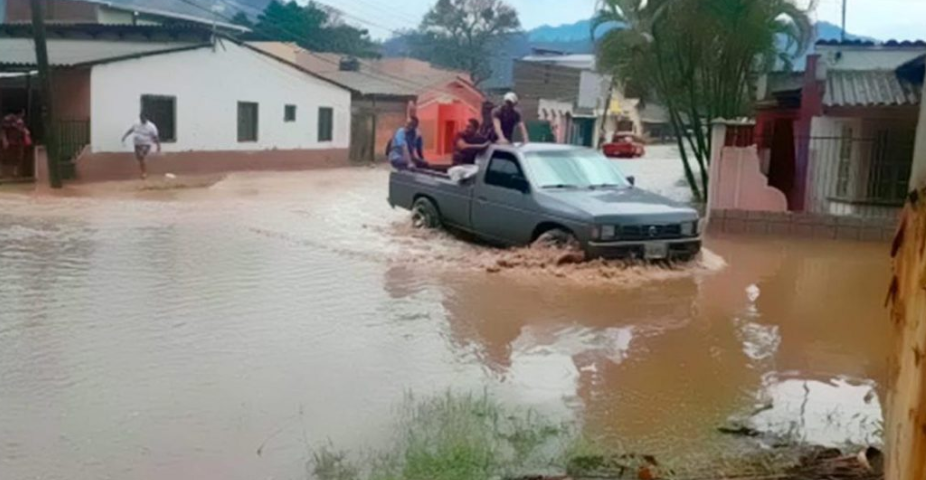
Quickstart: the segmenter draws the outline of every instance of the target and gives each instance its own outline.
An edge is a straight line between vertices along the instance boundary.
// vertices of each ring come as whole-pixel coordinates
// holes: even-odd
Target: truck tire
[[[533,248],[547,249],[552,248],[568,250],[580,250],[581,246],[574,234],[563,229],[555,228],[542,233],[532,244]]]
[[[434,203],[429,198],[421,197],[414,202],[412,209],[412,222],[414,227],[420,229],[439,229],[441,226],[441,220],[439,212]]]

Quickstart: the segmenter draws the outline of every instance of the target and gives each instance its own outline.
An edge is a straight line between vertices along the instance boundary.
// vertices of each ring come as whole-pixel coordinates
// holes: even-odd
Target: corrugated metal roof
[[[340,71],[341,54],[323,53],[310,52],[294,44],[279,42],[252,42],[251,45],[267,53],[292,63],[319,76],[346,87],[364,95],[408,97],[418,97],[420,79],[416,76],[414,81],[410,80],[403,80],[403,77],[382,70],[378,62],[367,60],[359,60],[360,71]]]
[[[918,88],[912,84],[899,78],[895,71],[841,71],[837,70],[828,72],[824,100],[824,105],[831,107],[899,106],[912,105],[918,105],[920,101],[920,93]]]
[[[187,42],[153,42],[101,40],[50,39],[47,41],[50,66],[59,67],[66,67],[84,64],[93,64],[135,56],[192,48],[203,44]],[[32,38],[0,38],[0,52],[4,52],[0,58],[0,66],[8,66],[27,67],[36,65],[35,48]]]
[[[270,1],[258,0],[70,0],[97,4],[121,10],[131,11],[209,25],[215,24],[224,28],[242,31],[246,31],[249,29],[228,22],[236,13],[243,12],[253,17],[256,12],[261,12]]]

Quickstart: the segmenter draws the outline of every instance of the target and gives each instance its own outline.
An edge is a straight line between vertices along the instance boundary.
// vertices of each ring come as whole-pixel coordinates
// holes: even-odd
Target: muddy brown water
[[[678,458],[725,450],[735,441],[715,431],[730,417],[760,411],[751,424],[802,441],[831,444],[877,441],[880,418],[879,384],[885,376],[888,333],[883,300],[889,269],[884,245],[737,237],[708,239],[708,258],[692,267],[622,269],[609,265],[555,268],[530,260],[489,274],[485,267],[524,256],[467,244],[446,235],[410,231],[405,214],[385,206],[385,170],[356,169],[305,173],[234,175],[204,189],[139,188],[137,184],[103,185],[55,196],[0,194],[0,479],[227,479],[304,478],[308,449],[329,443],[351,450],[375,449],[388,441],[395,410],[406,394],[487,391],[506,403],[586,426],[585,430],[625,449]]]

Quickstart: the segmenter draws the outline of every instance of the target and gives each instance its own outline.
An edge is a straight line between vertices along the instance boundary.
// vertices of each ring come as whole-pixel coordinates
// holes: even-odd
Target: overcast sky
[[[884,40],[891,39],[926,39],[926,0],[848,0],[847,30],[855,34],[869,36]],[[380,0],[321,0],[330,5],[338,7],[351,16],[347,20],[368,28],[375,37],[381,38],[390,36],[389,31],[415,27],[425,12],[437,0],[397,0],[388,5]],[[524,29],[531,29],[544,24],[557,25],[590,18],[593,13],[595,0],[507,0],[518,10]],[[837,24],[841,22],[841,0],[817,0],[816,18]],[[805,5],[811,0],[797,0]]]

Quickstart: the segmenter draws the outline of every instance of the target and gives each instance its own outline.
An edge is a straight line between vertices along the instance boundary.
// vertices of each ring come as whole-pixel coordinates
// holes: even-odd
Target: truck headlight
[[[606,225],[601,227],[600,234],[600,238],[603,240],[614,240],[617,236],[617,227],[613,225]]]
[[[698,229],[697,222],[685,222],[681,224],[681,235],[687,237],[691,237],[696,235]]]

